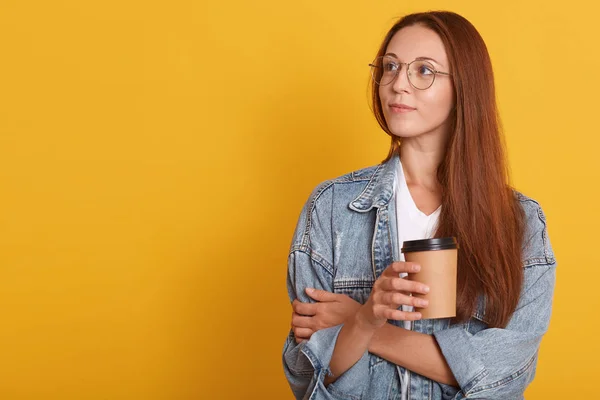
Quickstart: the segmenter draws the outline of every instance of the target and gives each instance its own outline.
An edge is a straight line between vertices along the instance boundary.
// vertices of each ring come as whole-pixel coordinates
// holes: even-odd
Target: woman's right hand
[[[401,273],[415,273],[420,270],[420,266],[414,263],[408,262],[394,262],[388,266],[374,284],[370,295],[367,301],[359,310],[357,316],[362,323],[366,323],[373,328],[378,328],[384,325],[388,319],[413,321],[421,318],[420,312],[410,312],[398,310],[401,305],[416,306],[414,307],[424,308],[428,305],[426,300],[410,296],[411,293],[428,294],[429,288],[424,284],[399,277]]]

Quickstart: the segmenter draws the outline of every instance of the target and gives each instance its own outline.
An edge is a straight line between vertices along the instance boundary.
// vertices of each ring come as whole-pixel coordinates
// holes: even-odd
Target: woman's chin
[[[391,127],[391,131],[393,135],[401,139],[406,139],[419,136],[422,132],[407,129],[403,128],[404,129],[397,129],[399,128],[394,129],[394,127]]]

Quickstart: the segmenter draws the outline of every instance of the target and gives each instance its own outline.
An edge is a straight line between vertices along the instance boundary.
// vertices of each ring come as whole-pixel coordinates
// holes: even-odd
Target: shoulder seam
[[[309,244],[310,231],[312,223],[312,214],[314,210],[315,204],[322,194],[335,183],[335,179],[325,181],[318,186],[313,194],[311,194],[309,201],[309,205],[307,208],[307,213],[306,222],[303,235],[302,242],[302,247],[309,249],[308,242]]]
[[[534,257],[523,261],[523,267],[526,268],[541,265],[551,265],[556,263],[556,258],[549,254],[548,249],[549,245],[548,244],[549,239],[548,239],[546,219],[541,206],[539,202],[517,191],[515,191],[517,197],[520,202],[525,203],[530,202],[536,205],[536,213],[539,219],[543,225],[542,236],[542,241],[544,249],[544,257]]]
[[[312,215],[317,201],[323,193],[335,184],[345,184],[358,182],[369,181],[375,173],[371,174],[367,177],[356,178],[355,173],[362,170],[357,170],[333,179],[325,180],[316,187],[309,199],[309,205],[307,209],[307,216],[302,241],[302,246],[308,246],[308,241],[310,234],[310,230],[312,222]],[[349,180],[343,179],[349,176]],[[365,169],[372,168],[376,168],[375,167],[368,167]]]

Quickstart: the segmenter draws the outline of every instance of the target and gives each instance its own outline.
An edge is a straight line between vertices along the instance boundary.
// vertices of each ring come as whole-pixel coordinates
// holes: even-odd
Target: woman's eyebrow
[[[420,56],[422,57],[418,57],[414,60],[427,60],[432,61],[438,64],[439,65],[443,65],[431,57]],[[398,59],[400,58],[394,53],[386,53],[385,56],[392,56]]]
[[[427,60],[432,61],[438,64],[439,65],[443,65],[434,59],[429,57],[417,57],[416,60]]]

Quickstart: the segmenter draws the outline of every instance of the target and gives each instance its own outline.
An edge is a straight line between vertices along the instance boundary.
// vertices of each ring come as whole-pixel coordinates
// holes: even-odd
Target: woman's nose
[[[398,73],[392,85],[394,90],[397,92],[405,91],[405,92],[410,90],[410,83],[408,79],[407,68],[406,64],[400,64]]]

